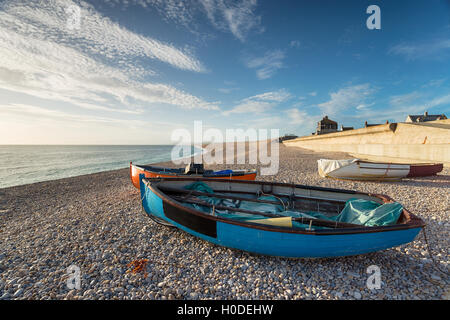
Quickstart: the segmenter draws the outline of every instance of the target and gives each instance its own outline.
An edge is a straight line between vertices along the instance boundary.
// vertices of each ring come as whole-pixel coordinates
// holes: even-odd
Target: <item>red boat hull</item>
[[[430,176],[435,175],[443,170],[443,164],[411,164],[409,173],[406,177],[415,177]]]

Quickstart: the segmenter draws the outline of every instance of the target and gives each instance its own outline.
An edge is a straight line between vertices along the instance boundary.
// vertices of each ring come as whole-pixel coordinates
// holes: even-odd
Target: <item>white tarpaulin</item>
[[[319,159],[321,160],[318,160],[318,169],[320,176],[325,177],[330,173],[338,169],[349,165],[359,160],[359,159],[338,160],[323,159]]]
[[[342,179],[361,180],[396,180],[407,176],[410,170],[410,164],[381,163],[362,161],[358,159],[342,160],[319,159],[318,162],[318,169],[320,176]]]

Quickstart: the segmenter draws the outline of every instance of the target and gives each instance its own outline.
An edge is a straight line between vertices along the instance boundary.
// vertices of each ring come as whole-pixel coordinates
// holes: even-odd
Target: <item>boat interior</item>
[[[184,168],[169,168],[154,166],[142,165],[136,166],[148,171],[152,171],[152,172],[165,174],[186,175],[196,175],[200,174],[206,177],[211,176],[213,177],[219,175],[226,175],[233,174],[234,176],[238,175],[242,175],[250,173],[255,171],[241,170],[223,170],[217,171],[204,169],[203,164],[198,164],[190,163]]]
[[[230,217],[255,222],[251,218],[255,216],[268,219],[279,218],[285,218],[287,214],[292,217],[292,221],[298,222],[297,227],[304,228],[313,228],[359,228],[366,227],[358,224],[334,220],[344,209],[348,200],[357,198],[375,202],[381,206],[388,200],[380,196],[343,190],[265,182],[233,181],[219,181],[211,179],[204,179],[200,181],[208,186],[191,190],[189,186],[198,180],[192,178],[168,179],[147,179],[153,182],[157,189],[176,201],[184,205],[189,206],[208,214],[223,217]],[[393,224],[401,224],[407,222],[408,218],[403,209],[400,215]]]

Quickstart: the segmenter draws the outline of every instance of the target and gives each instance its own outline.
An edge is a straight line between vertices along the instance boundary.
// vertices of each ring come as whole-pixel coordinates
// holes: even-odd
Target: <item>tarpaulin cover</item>
[[[338,169],[349,165],[354,162],[358,161],[358,159],[340,160],[318,159],[320,160],[317,160],[318,164],[319,174],[323,177],[325,177],[330,173]]]
[[[210,174],[213,175],[217,175],[232,174],[233,172],[233,170],[223,170],[219,171],[216,171]]]
[[[198,181],[184,187],[185,189],[208,193],[214,193],[214,190],[206,184],[204,182]]]
[[[326,220],[356,224],[364,226],[385,226],[395,224],[399,218],[403,209],[402,205],[396,202],[383,204],[380,204],[373,201],[362,199],[351,199],[347,201],[345,207],[338,215],[330,217],[317,212],[304,212],[285,210],[283,205],[278,205],[267,203],[261,203],[249,201],[240,201],[216,198],[212,196],[199,196],[198,198],[210,204],[230,207],[275,214],[282,216],[312,218],[324,219]],[[220,210],[214,209],[215,215],[243,221],[248,220],[269,219],[266,216],[225,210]],[[184,187],[187,189],[199,191],[213,194],[214,192],[208,185],[203,182],[199,181]],[[211,213],[212,208],[196,204],[185,204],[207,213]],[[268,200],[280,203],[280,199],[274,196],[267,195],[258,197],[259,200]],[[293,221],[293,227],[304,228],[309,226]],[[315,229],[322,229],[323,227],[314,226]]]
[[[362,199],[351,199],[346,202],[346,205],[339,215],[331,217],[326,216],[316,212],[307,212],[311,215],[321,219],[326,219],[334,221],[343,222],[367,226],[381,226],[394,225],[399,218],[403,210],[403,208],[401,204],[397,202],[380,204],[373,201]]]

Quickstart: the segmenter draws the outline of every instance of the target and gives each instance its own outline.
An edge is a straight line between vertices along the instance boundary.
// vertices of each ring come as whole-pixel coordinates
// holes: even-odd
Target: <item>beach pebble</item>
[[[159,225],[153,222],[142,211],[140,194],[129,182],[129,168],[82,176],[1,189],[3,204],[10,212],[2,216],[0,248],[0,299],[168,299],[225,299],[229,300],[248,299],[419,299],[449,299],[448,281],[430,258],[422,231],[411,244],[363,255],[328,259],[289,259],[257,255],[223,247],[201,240],[180,230]],[[279,173],[275,176],[257,176],[258,181],[287,181],[292,183],[355,190],[363,192],[386,194],[402,203],[413,213],[423,218],[427,224],[426,235],[434,257],[441,269],[448,270],[449,264],[450,230],[447,193],[450,171],[446,166],[438,176],[409,179],[387,183],[332,180],[321,178],[317,172],[317,160],[321,158],[347,159],[352,157],[342,153],[328,153],[314,152],[298,148],[288,148],[280,145]],[[369,290],[366,283],[369,275],[366,271],[370,265],[379,266],[381,273],[381,288]],[[81,289],[67,288],[67,268],[71,265],[79,266]],[[213,169],[250,169],[256,166],[249,164],[209,166]],[[148,258],[146,267],[133,273],[129,263]]]
[[[433,274],[429,277],[432,277],[430,278],[437,281],[441,281],[442,280],[441,277],[435,274]]]
[[[190,296],[192,299],[197,299],[198,297],[198,293],[194,292],[192,292],[191,291]]]
[[[14,294],[13,297],[15,298],[20,296],[21,294],[22,296],[23,290],[24,292],[23,288],[18,289]]]
[[[2,299],[8,299],[10,296],[11,295],[7,292],[5,292],[1,297],[0,295],[0,299],[4,300]]]

